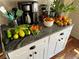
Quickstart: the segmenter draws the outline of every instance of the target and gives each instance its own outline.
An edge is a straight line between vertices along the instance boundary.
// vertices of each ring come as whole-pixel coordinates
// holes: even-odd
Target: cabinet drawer
[[[35,43],[38,47],[38,45],[47,44],[48,42],[49,36],[47,36],[43,38],[38,40],[39,41],[34,42],[34,45]]]
[[[24,55],[26,59],[26,57],[28,52],[28,48],[25,46],[23,47],[18,49],[8,53],[8,54],[10,58],[11,59],[18,59],[19,58],[20,59],[24,57]]]
[[[27,52],[25,51],[27,50],[26,47],[22,47],[22,48],[16,50],[9,53],[7,54],[13,55],[13,54],[18,56],[19,55]]]
[[[48,42],[49,36],[47,36],[34,42],[30,44],[29,43],[29,47],[34,46],[34,45],[37,46],[45,44],[49,43]]]
[[[57,35],[62,36],[66,35],[71,32],[72,26],[68,27],[58,32],[60,33]]]

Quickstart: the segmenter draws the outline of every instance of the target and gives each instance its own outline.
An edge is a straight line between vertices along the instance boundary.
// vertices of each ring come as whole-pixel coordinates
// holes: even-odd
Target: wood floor
[[[78,53],[79,49],[79,40],[76,39],[72,37],[70,37],[69,42],[67,44],[66,48],[61,52],[55,56],[50,59],[79,59],[79,51]],[[4,56],[0,56],[0,59],[4,59]]]

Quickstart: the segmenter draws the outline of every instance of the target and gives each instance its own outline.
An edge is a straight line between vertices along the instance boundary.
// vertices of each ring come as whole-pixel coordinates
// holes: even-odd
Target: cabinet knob
[[[60,39],[57,41],[62,41]]]
[[[34,54],[37,54],[37,52],[34,52]]]
[[[31,57],[32,57],[32,54],[28,55]]]
[[[61,38],[62,40],[64,39],[62,38]]]

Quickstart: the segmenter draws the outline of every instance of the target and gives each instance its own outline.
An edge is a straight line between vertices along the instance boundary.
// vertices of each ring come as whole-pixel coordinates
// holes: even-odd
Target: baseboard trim
[[[1,52],[0,55],[1,57],[3,54],[3,52]]]
[[[71,35],[69,36],[75,39],[79,40],[79,39],[76,38]]]

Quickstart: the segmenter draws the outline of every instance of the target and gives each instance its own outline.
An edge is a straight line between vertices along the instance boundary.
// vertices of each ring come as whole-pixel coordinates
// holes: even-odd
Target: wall
[[[75,0],[74,3],[75,6],[77,7],[75,12],[71,13],[70,16],[72,18],[74,25],[71,35],[76,38],[79,39],[79,1],[78,3],[79,0]]]
[[[64,0],[64,3],[67,4],[71,3],[71,2],[75,0]]]
[[[8,10],[9,10],[13,7],[16,6],[17,0],[12,0],[14,1],[10,0],[12,1],[8,0],[0,0],[0,5],[2,5]],[[0,11],[0,24],[7,24],[7,17],[6,19]]]
[[[70,16],[72,18],[74,26],[72,31],[71,35],[76,38],[79,39],[79,14],[73,13],[71,13]]]
[[[68,0],[64,0],[64,3],[67,4],[72,2],[73,1],[74,1],[74,6],[78,7],[75,9],[77,10],[69,14],[69,17],[72,19],[74,26],[72,30],[71,35],[72,36],[78,39],[79,39],[79,0]]]

